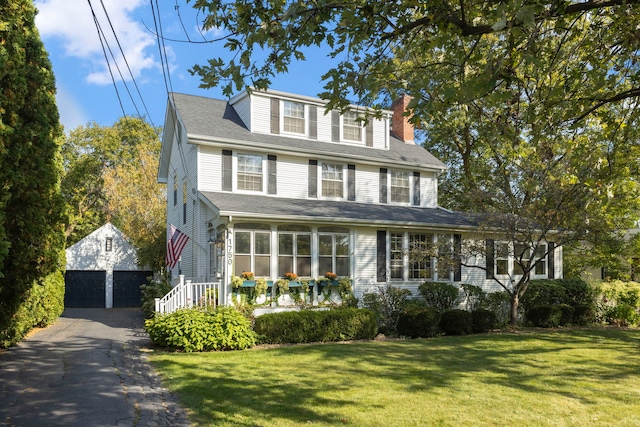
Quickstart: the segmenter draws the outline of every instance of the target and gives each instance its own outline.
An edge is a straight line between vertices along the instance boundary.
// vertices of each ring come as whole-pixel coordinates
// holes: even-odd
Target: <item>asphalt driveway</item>
[[[66,309],[63,314],[53,325],[33,333],[19,345],[0,353],[0,426],[80,426],[84,427],[103,426],[189,426],[188,419],[174,396],[164,388],[146,360],[146,354],[149,350],[150,339],[143,329],[143,315],[139,309]]]

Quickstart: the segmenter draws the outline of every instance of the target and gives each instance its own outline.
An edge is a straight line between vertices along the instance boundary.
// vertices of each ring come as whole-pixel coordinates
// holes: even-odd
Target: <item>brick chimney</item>
[[[407,144],[414,144],[414,127],[409,121],[410,116],[403,115],[407,109],[408,104],[413,99],[410,95],[403,94],[401,97],[394,101],[392,105],[393,116],[392,117],[392,134]]]

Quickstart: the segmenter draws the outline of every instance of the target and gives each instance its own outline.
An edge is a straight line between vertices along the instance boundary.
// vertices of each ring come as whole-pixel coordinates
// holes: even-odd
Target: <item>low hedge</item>
[[[454,309],[443,312],[439,324],[441,330],[447,335],[467,335],[472,333],[473,329],[473,325],[472,314],[467,311],[459,309]]]
[[[489,331],[496,327],[497,323],[497,318],[496,314],[492,311],[484,309],[476,309],[471,312],[472,318],[472,331],[475,333],[484,333]]]
[[[214,310],[205,310],[194,308],[181,310],[168,314],[159,314],[152,318],[145,321],[145,328],[154,344],[163,347],[174,350],[181,350],[187,352],[215,350],[237,350],[249,348],[256,344],[256,336],[251,327],[250,321],[233,307],[221,307]]]
[[[286,312],[265,314],[255,319],[254,331],[258,334],[262,342],[272,344],[295,343],[325,342],[349,340],[369,340],[374,338],[377,333],[376,317],[372,311],[367,309],[347,308],[330,310],[305,310],[293,312]]]
[[[438,310],[432,307],[414,305],[410,305],[402,310],[399,316],[397,329],[399,335],[414,338],[423,338],[432,337],[438,334],[438,330],[440,318],[440,314]]]
[[[554,328],[559,326],[563,315],[561,306],[556,304],[541,304],[530,308],[526,313],[526,318],[533,326],[547,328]]]
[[[573,317],[572,324],[580,326],[585,326],[590,324],[594,322],[596,317],[596,312],[595,308],[593,304],[579,304],[574,307]]]

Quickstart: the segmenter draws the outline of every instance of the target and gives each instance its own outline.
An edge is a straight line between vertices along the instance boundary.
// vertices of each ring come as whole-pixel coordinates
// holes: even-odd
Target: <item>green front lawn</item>
[[[426,339],[291,346],[232,352],[182,354],[157,352],[150,354],[150,360],[164,379],[167,387],[178,395],[194,425],[243,426],[353,425],[360,426],[640,426],[640,331],[611,329],[555,330]]]

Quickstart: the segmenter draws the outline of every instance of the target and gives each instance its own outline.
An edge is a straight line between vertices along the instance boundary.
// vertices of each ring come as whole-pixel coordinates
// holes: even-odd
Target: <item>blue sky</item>
[[[39,12],[36,18],[36,24],[51,60],[56,80],[58,109],[66,131],[93,122],[106,126],[111,125],[124,113],[128,115],[144,114],[155,126],[162,126],[166,107],[167,93],[157,41],[154,31],[155,26],[150,2],[145,0],[90,0],[94,13],[119,64],[124,77],[123,81],[113,63],[111,65],[123,106],[121,107],[104,55],[89,2],[62,0],[38,0],[34,2]],[[207,59],[225,55],[223,43],[201,44],[166,41],[165,46],[168,58],[173,91],[224,99],[220,89],[199,89],[199,77],[191,76],[187,71],[196,63],[204,64]],[[272,89],[313,96],[322,91],[321,75],[328,70],[329,60],[319,50],[310,61],[293,64],[288,74],[276,77],[271,85]],[[164,35],[166,39],[187,40],[187,34],[193,40],[204,40],[198,28],[202,18],[185,0],[164,1],[157,2]],[[111,30],[113,26],[138,89],[134,85]],[[204,35],[208,40],[218,35],[211,31]],[[103,3],[111,22],[104,13]],[[132,102],[126,88],[133,96]]]

